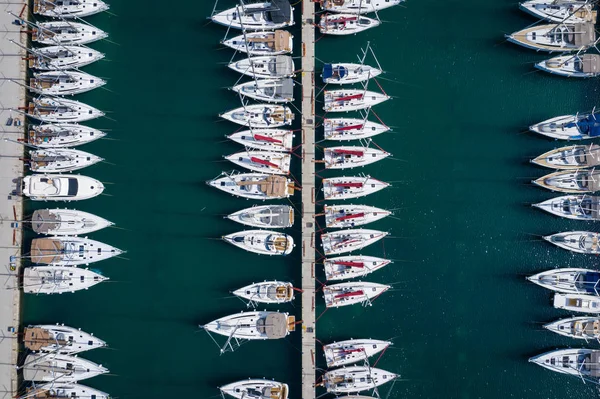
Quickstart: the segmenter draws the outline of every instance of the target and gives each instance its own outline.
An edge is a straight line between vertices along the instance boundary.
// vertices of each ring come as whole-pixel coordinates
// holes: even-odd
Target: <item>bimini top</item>
[[[60,227],[61,221],[54,212],[52,212],[48,209],[42,209],[40,210],[35,210],[32,217],[32,227],[34,231],[40,234],[48,234],[56,230]]]
[[[267,19],[270,19],[273,23],[278,24],[286,23],[292,21],[291,15],[292,9],[290,4],[288,0],[271,0],[271,7],[267,10]]]
[[[33,328],[26,328],[24,335],[24,347],[32,351],[39,351],[47,346],[56,344],[60,346],[67,346],[67,341],[55,338],[50,336],[50,332],[46,329],[35,327]]]
[[[278,55],[270,62],[268,67],[270,72],[274,75],[279,76],[291,76],[294,72],[294,65],[293,60],[291,56],[282,55]]]
[[[581,119],[576,122],[567,123],[564,128],[572,128],[577,127],[582,134],[588,135],[592,137],[600,136],[600,120],[596,118],[595,114],[591,114],[586,117]]]
[[[333,64],[325,64],[323,68],[323,72],[322,75],[323,80],[327,79],[332,78],[340,79],[345,77],[348,73],[346,67],[342,66],[335,66],[334,68]]]
[[[587,23],[575,24],[573,28],[569,30],[566,39],[569,42],[573,42],[575,46],[580,47],[586,47],[591,45],[595,42],[596,38],[596,33],[594,23]]]
[[[278,339],[286,337],[288,333],[288,320],[286,314],[274,312],[268,314],[265,318],[261,318],[257,320],[257,329],[259,333],[266,335],[268,339]]]
[[[600,55],[596,54],[585,54],[576,58],[576,69],[581,72],[586,73],[596,73],[600,72]]]

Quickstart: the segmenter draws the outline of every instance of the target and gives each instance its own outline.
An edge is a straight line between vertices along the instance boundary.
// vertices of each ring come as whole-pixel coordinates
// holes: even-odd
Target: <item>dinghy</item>
[[[82,290],[86,290],[99,283],[108,280],[108,278],[87,269],[82,269],[74,267],[69,267],[50,265],[52,266],[37,266],[24,268],[23,277],[23,290],[25,293],[40,294],[53,294],[72,293]]]
[[[31,226],[34,232],[38,234],[42,234],[58,236],[66,235],[71,236],[87,234],[115,225],[114,223],[90,213],[77,210],[61,209],[42,209],[35,210],[31,218]]]
[[[553,306],[558,309],[566,310],[572,312],[595,313],[600,313],[600,300],[599,296],[578,294],[562,294],[558,293],[554,295]]]
[[[554,215],[570,219],[594,221],[600,220],[600,197],[584,195],[569,195],[554,198],[537,204],[531,205],[548,212]]]
[[[227,216],[228,219],[246,225],[258,228],[287,228],[292,226],[294,222],[294,210],[291,206],[285,205],[265,205],[263,206],[254,206],[234,213]]]
[[[594,23],[589,22],[587,23],[565,23],[541,25],[536,25],[522,30],[506,36],[508,41],[533,50],[551,52],[569,52],[583,50],[593,46],[596,40],[596,35]]]
[[[123,251],[104,243],[86,238],[78,237],[68,237],[57,236],[49,238],[36,238],[32,240],[30,259],[32,263],[41,264],[51,264],[54,266],[73,266],[84,265],[109,259],[113,257],[121,255]]]
[[[89,199],[100,195],[104,190],[103,184],[97,180],[86,176],[76,175],[36,175],[25,176],[21,181],[21,191],[23,195],[28,197],[32,200],[37,201],[76,201]]]
[[[390,99],[388,95],[381,93],[359,89],[343,89],[341,90],[324,91],[324,98],[325,101],[323,109],[327,112],[344,112],[368,109],[374,106]]]
[[[383,73],[381,69],[372,67],[368,65],[352,63],[339,63],[333,64],[329,63],[324,65],[321,77],[322,77],[324,83],[331,84],[351,84],[363,82],[376,77]]]
[[[54,354],[29,354],[26,358],[22,367],[23,373],[23,379],[26,381],[48,381],[61,383],[66,382],[75,382],[94,377],[99,375],[108,373],[109,370],[97,364],[79,357],[66,355]]]
[[[102,0],[63,0],[59,1],[47,0],[34,0],[33,12],[36,14],[48,17],[59,18],[81,18],[102,12],[108,10],[109,6]]]
[[[377,162],[390,156],[391,154],[381,150],[372,148],[357,146],[342,146],[338,147],[330,147],[324,149],[324,160],[326,169],[349,169],[357,167],[362,167]]]
[[[325,302],[327,308],[347,306],[356,304],[371,305],[371,301],[386,291],[391,288],[391,286],[374,283],[364,282],[349,282],[345,283],[340,283],[323,287]]]
[[[29,156],[31,161],[29,163],[31,171],[39,173],[61,173],[79,170],[102,161],[104,159],[92,154],[78,150],[68,149],[40,149],[31,151]]]
[[[339,205],[329,206],[325,205],[324,209],[326,224],[326,228],[351,228],[368,224],[389,216],[392,213],[383,209],[370,206],[360,205]]]
[[[600,170],[596,171],[595,169],[578,169],[580,170],[564,171],[559,171],[546,175],[532,182],[539,186],[556,192],[571,193],[592,193],[600,190]]]
[[[260,79],[240,84],[233,87],[232,90],[242,95],[259,101],[263,101],[271,103],[285,103],[294,101],[293,94],[293,79],[289,78],[282,79]]]
[[[588,145],[590,146],[579,145],[564,147],[549,151],[532,160],[532,163],[549,168],[565,170],[592,167],[600,165],[600,146],[595,144]]]
[[[54,97],[40,97],[31,101],[25,111],[26,115],[34,119],[49,123],[76,123],[98,118],[106,115],[97,109],[81,102]]]
[[[252,171],[272,174],[285,175],[289,174],[291,159],[291,155],[287,153],[262,151],[256,150],[248,150],[225,156],[224,158],[239,166],[243,167]]]
[[[26,397],[40,399],[44,398],[47,399],[63,399],[67,398],[74,399],[110,399],[110,396],[106,393],[90,387],[78,384],[70,383],[55,383],[51,382],[46,384],[38,385],[34,388],[29,388],[27,391]]]
[[[279,105],[263,104],[252,104],[229,111],[219,115],[222,118],[237,124],[245,126],[249,126],[255,128],[270,128],[281,127],[287,125],[291,125],[294,119],[294,114],[289,107]]]
[[[23,334],[23,342],[26,349],[35,352],[56,352],[62,354],[73,354],[107,346],[106,342],[98,338],[93,335],[72,327],[57,324],[55,325],[35,325],[26,327]]]
[[[386,341],[371,339],[351,339],[330,344],[323,346],[323,348],[328,368],[331,368],[364,361],[373,356],[387,349],[392,344],[390,341]]]
[[[379,26],[381,22],[378,20],[359,15],[347,13],[343,13],[339,14],[326,14],[322,15],[318,26],[321,34],[336,35],[349,35],[356,34],[365,30]]]
[[[250,252],[265,255],[289,255],[292,251],[295,245],[292,236],[274,231],[262,230],[246,230],[227,235],[222,237],[224,241]]]
[[[108,37],[107,33],[91,25],[77,22],[56,21],[38,23],[32,33],[32,41],[47,45],[82,45],[94,42]]]
[[[542,272],[526,278],[530,281],[547,289],[562,293],[566,293],[598,295],[597,287],[600,282],[600,272],[581,268],[559,268]]]
[[[325,0],[322,4],[323,9],[327,11],[339,13],[364,14],[379,11],[399,4],[405,0],[367,0],[369,1],[361,0]]]
[[[391,184],[380,181],[369,176],[345,176],[343,177],[330,178],[322,180],[323,186],[324,198],[327,200],[338,200],[358,198],[372,194],[389,186]]]
[[[533,132],[541,134],[552,138],[566,140],[578,140],[589,139],[600,136],[600,120],[597,120],[594,112],[587,114],[580,114],[559,116],[542,122],[528,128]]]
[[[552,371],[573,376],[584,379],[589,378],[599,379],[600,375],[600,350],[584,349],[573,348],[569,349],[555,350],[530,358],[529,362],[536,364]]]
[[[107,135],[102,131],[77,124],[53,124],[33,125],[29,124],[29,133],[27,137],[27,143],[40,148],[55,148],[74,147],[95,141]]]
[[[238,399],[287,399],[289,390],[288,385],[286,384],[270,380],[262,379],[249,379],[235,382],[219,388],[222,394],[226,394]]]
[[[240,2],[242,4],[211,16],[211,20],[216,23],[232,28],[241,29],[250,31],[282,29],[294,25],[293,9],[288,0],[271,0],[267,2],[251,3]]]
[[[262,311],[255,311],[251,312],[241,312],[215,320],[205,325],[200,327],[210,332],[237,339],[254,340],[280,339],[285,337],[295,330],[295,317],[285,313]]]
[[[595,340],[600,340],[600,317],[595,317],[583,316],[581,317],[574,317],[563,319],[542,326],[550,331],[551,331],[564,336],[576,339]]]
[[[325,255],[332,255],[350,252],[358,250],[368,246],[382,239],[390,233],[375,230],[361,229],[351,229],[349,230],[343,230],[322,234],[321,237],[323,247]]]
[[[250,199],[263,200],[278,199],[287,198],[293,195],[295,189],[293,181],[283,176],[272,175],[260,173],[233,173],[229,174],[223,174],[212,180],[207,182],[207,184],[230,194]]]
[[[294,291],[293,286],[290,282],[270,281],[266,281],[264,282],[251,284],[234,291],[233,294],[238,297],[242,298],[252,303],[274,304],[278,304],[290,302],[294,299]]]
[[[343,118],[337,118],[329,119],[325,118],[323,122],[324,132],[325,139],[329,140],[346,141],[364,139],[389,131],[390,128],[382,124],[377,123],[361,119]]]
[[[77,69],[102,59],[106,56],[96,50],[83,46],[52,46],[28,50],[33,54],[29,58],[29,67],[33,69],[44,70],[48,71],[53,70],[60,70]]]
[[[600,233],[581,231],[570,231],[568,232],[557,233],[549,236],[544,236],[543,239],[559,247],[573,252],[587,254],[600,254],[600,249],[598,239]]]
[[[234,133],[226,137],[231,140],[240,144],[248,148],[270,151],[289,152],[293,149],[293,140],[294,136],[291,131],[283,129],[254,129]]]
[[[240,35],[230,39],[222,41],[223,44],[239,52],[251,55],[278,55],[291,53],[293,50],[293,36],[289,32],[282,30],[276,30],[273,32],[248,32],[244,35]]]
[[[566,77],[587,78],[595,77],[600,75],[600,55],[596,54],[583,54],[574,56],[568,55],[555,57],[535,64],[535,67],[540,70],[553,74]]]
[[[237,72],[251,77],[257,79],[280,79],[294,76],[295,72],[295,68],[293,58],[287,55],[271,55],[269,56],[264,56],[252,57],[233,62],[228,65],[229,68]]]
[[[357,393],[363,391],[374,389],[386,383],[396,379],[399,375],[380,369],[367,366],[351,366],[337,369],[326,372],[323,376],[323,384],[328,392],[337,394],[348,393]]]
[[[392,262],[386,259],[369,256],[358,255],[360,256],[344,256],[325,259],[323,263],[327,280],[332,281],[363,277],[384,267]]]
[[[519,4],[520,9],[538,18],[558,23],[573,23],[596,22],[596,12],[593,8],[595,2],[587,0],[529,0]]]
[[[106,81],[86,73],[73,71],[50,71],[41,73],[34,73],[34,78],[31,78],[29,88],[36,93],[53,96],[59,96],[80,94],[104,86]]]

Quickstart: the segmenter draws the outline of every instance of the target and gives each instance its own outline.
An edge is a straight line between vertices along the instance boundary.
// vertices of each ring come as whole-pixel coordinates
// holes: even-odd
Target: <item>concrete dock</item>
[[[302,113],[302,242],[302,318],[303,322],[302,335],[302,399],[312,399],[316,397],[315,391],[316,367],[315,362],[316,354],[315,279],[315,245],[316,241],[315,230],[315,200],[316,192],[315,177],[315,76],[314,72],[315,60],[315,3],[310,0],[304,0],[302,4],[302,101],[301,109]]]
[[[0,264],[2,277],[0,284],[0,392],[0,399],[4,397],[16,397],[18,388],[17,372],[18,348],[18,335],[20,320],[20,294],[18,275],[20,267],[20,259],[11,261],[11,257],[21,253],[22,232],[21,223],[14,220],[23,220],[23,202],[21,197],[12,194],[16,187],[15,180],[23,175],[23,162],[24,146],[3,140],[5,139],[16,140],[24,137],[25,125],[23,115],[9,111],[25,105],[25,89],[7,79],[13,79],[25,84],[26,70],[25,52],[9,41],[12,40],[25,46],[27,42],[27,35],[20,32],[22,27],[12,24],[16,18],[8,13],[9,11],[28,20],[28,6],[26,2],[15,1],[1,6],[0,19],[0,138]]]

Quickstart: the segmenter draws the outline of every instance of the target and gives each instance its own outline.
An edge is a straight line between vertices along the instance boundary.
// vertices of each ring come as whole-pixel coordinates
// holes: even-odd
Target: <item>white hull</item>
[[[600,55],[594,54],[584,54],[582,55],[574,55],[560,56],[545,60],[535,64],[536,68],[545,72],[564,77],[585,78],[595,77],[600,75]]]
[[[290,78],[286,78],[282,79],[261,79],[240,84],[232,87],[232,90],[239,94],[253,99],[259,101],[271,103],[285,103],[294,101],[293,94],[293,80]]]
[[[576,339],[596,340],[600,339],[600,317],[593,317],[584,316],[580,317],[574,317],[566,319],[562,319],[542,326],[548,330],[563,336]]]
[[[77,124],[49,124],[47,125],[30,125],[29,129],[28,143],[40,148],[59,148],[74,147],[92,142],[106,136],[102,131]]]
[[[281,30],[277,30],[273,32],[249,32],[245,35],[240,35],[221,42],[226,46],[231,48],[239,52],[251,55],[278,55],[291,53],[293,50],[293,37],[289,32]],[[246,38],[248,42],[246,45]]]
[[[577,253],[588,254],[592,254],[596,255],[600,254],[600,248],[598,240],[599,238],[599,233],[582,231],[570,231],[542,237],[547,241],[561,248]]]
[[[263,379],[249,379],[231,383],[219,388],[222,393],[237,399],[287,399],[288,395],[289,389],[287,384],[281,383],[275,381]]]
[[[596,12],[592,10],[593,6],[589,1],[569,0],[531,0],[520,3],[519,8],[529,14],[541,19],[558,23],[571,23],[596,22]]]
[[[352,230],[342,230],[334,232],[322,234],[321,236],[323,248],[325,255],[332,255],[352,252],[366,247],[382,239],[390,233],[375,230],[361,229],[354,229]]]
[[[364,366],[351,366],[329,371],[323,375],[323,381],[328,392],[339,394],[344,393],[356,393],[373,389],[386,383],[392,381],[398,377],[396,374],[376,368]]]
[[[51,294],[74,293],[81,290],[86,290],[104,281],[108,280],[108,278],[87,269],[80,269],[75,267],[53,266],[35,266],[24,268],[23,279],[23,289],[24,293],[36,294]]]
[[[600,190],[600,171],[593,169],[589,170],[583,169],[578,169],[576,170],[558,171],[544,176],[538,179],[533,181],[533,183],[539,186],[555,192],[578,194],[592,193]]]
[[[573,294],[555,294],[553,300],[553,306],[558,309],[566,310],[572,312],[577,312],[599,314],[600,312],[600,297],[591,295]]]
[[[351,228],[368,224],[377,221],[390,215],[390,212],[380,208],[362,205],[337,205],[333,206],[325,206],[324,209],[326,224],[326,228]]]
[[[569,349],[555,350],[530,358],[529,361],[552,371],[577,377],[578,378],[590,377],[597,378],[598,376],[597,366],[600,355],[597,350],[572,348],[574,349]]]
[[[229,139],[242,145],[248,148],[269,151],[288,152],[292,150],[293,146],[293,140],[294,136],[291,131],[283,129],[256,129],[252,130],[247,130],[235,133],[226,137],[230,138]]]
[[[32,240],[30,259],[32,263],[43,264],[51,264],[54,266],[72,266],[85,265],[109,259],[119,255],[124,252],[104,243],[86,238],[78,237],[65,237],[57,236],[48,238],[37,238]]]
[[[227,218],[238,223],[253,227],[270,229],[271,228],[287,228],[292,226],[294,222],[294,210],[291,206],[285,205],[266,205],[264,206],[256,206],[236,212],[227,216]]]
[[[29,105],[27,116],[40,121],[48,123],[76,123],[95,119],[105,115],[102,111],[81,102],[52,97],[43,97],[34,100]]]
[[[243,312],[227,316],[213,321],[201,327],[207,331],[228,337],[247,340],[255,340],[278,339],[283,338],[294,330],[294,317],[284,313],[261,311],[254,311],[252,312]]]
[[[223,240],[233,245],[250,252],[265,255],[289,255],[292,251],[295,245],[292,237],[286,234],[273,231],[263,230],[247,230],[223,236]]]
[[[60,70],[77,69],[103,59],[105,55],[93,49],[83,46],[52,46],[48,47],[38,48],[32,50],[36,57],[29,61],[29,67],[33,69],[44,70],[48,71],[55,70]]]
[[[229,64],[228,67],[233,70],[244,75],[259,79],[277,79],[289,77],[293,77],[295,73],[295,68],[292,56],[276,55],[271,56],[262,56],[246,58]]]
[[[34,211],[31,220],[31,226],[34,231],[39,234],[43,234],[61,236],[72,236],[88,234],[114,225],[114,223],[90,213],[77,210],[61,209],[44,209]]]
[[[26,381],[35,381],[70,382],[75,382],[94,377],[102,374],[109,373],[107,369],[97,364],[79,357],[64,355],[49,354],[51,355],[29,354],[24,362],[23,371],[23,379]]]
[[[71,383],[56,383],[53,382],[36,386],[35,390],[28,391],[27,396],[39,398],[42,397],[53,398],[88,399],[109,399],[110,397],[108,394],[99,390],[83,385]]]
[[[27,349],[44,352],[57,352],[61,354],[74,354],[87,351],[98,348],[107,347],[106,342],[94,336],[94,335],[72,327],[57,324],[55,325],[38,325],[30,326],[25,329],[23,340]],[[44,333],[39,334],[40,330]]]
[[[25,176],[22,180],[22,185],[21,187],[23,195],[35,201],[76,201],[89,199],[100,195],[104,190],[103,184],[97,180],[86,176],[76,175],[37,175]]]
[[[278,152],[256,151],[243,151],[226,156],[224,158],[237,165],[255,172],[284,175],[288,175],[290,170],[291,156],[290,154]]]
[[[331,84],[338,84],[342,85],[347,84],[352,84],[364,82],[376,77],[383,73],[380,69],[372,67],[368,65],[351,63],[337,63],[333,64],[326,64],[321,75],[324,83]]]
[[[524,47],[538,51],[555,52],[570,52],[577,51],[588,48],[596,41],[596,35],[593,23],[577,24],[566,24],[558,24],[536,25],[522,30],[506,36],[507,41],[517,44]]]
[[[32,37],[32,41],[47,45],[82,45],[94,42],[108,37],[107,33],[93,26],[86,24],[74,22],[58,21],[53,21],[49,22],[43,22],[38,24],[39,28],[35,28]]]
[[[254,128],[273,128],[291,125],[294,119],[294,115],[289,107],[285,107],[280,105],[264,104],[254,104],[232,110],[220,115],[220,117],[237,124]]]
[[[341,118],[334,118],[332,119],[324,119],[323,123],[325,139],[329,140],[346,141],[364,139],[372,137],[390,130],[390,128],[381,124],[361,119]]]
[[[328,368],[332,368],[359,362],[364,361],[373,356],[387,349],[391,344],[391,342],[372,339],[354,339],[350,340],[342,341],[326,345],[323,348],[325,355]]]
[[[50,72],[35,73],[33,79],[30,79],[30,90],[40,94],[54,96],[77,95],[103,86],[107,83],[102,79],[85,73],[73,71],[48,71]]]
[[[323,108],[326,112],[346,112],[367,109],[386,101],[391,98],[385,94],[376,92],[354,89],[344,89],[342,90],[325,91],[324,96],[325,104]]]
[[[350,176],[348,177],[342,177],[323,179],[323,186],[324,196],[326,200],[340,200],[357,198],[369,195],[388,187],[390,184],[380,181],[369,176]]]
[[[336,35],[339,36],[356,34],[364,31],[368,29],[376,27],[380,25],[380,21],[360,15],[350,14],[326,14],[321,17],[319,24],[320,34]]]
[[[30,168],[33,172],[42,173],[61,173],[70,172],[82,169],[102,161],[103,159],[92,154],[78,150],[68,149],[43,149],[30,151]]]
[[[594,144],[588,145],[577,145],[558,148],[547,152],[535,158],[531,162],[537,165],[549,168],[563,170],[571,170],[590,167],[595,167],[600,165],[600,146]]]
[[[333,147],[325,148],[324,153],[325,169],[349,169],[357,167],[362,167],[377,162],[390,156],[391,154],[384,151],[372,148],[368,148],[355,146],[347,146],[343,147]]]
[[[361,277],[365,276],[386,266],[392,262],[386,259],[369,256],[358,255],[360,256],[344,256],[333,258],[324,259],[324,268],[327,280],[330,281],[336,281]]]
[[[55,2],[44,0],[35,0],[34,5],[34,13],[48,17],[59,18],[81,18],[99,13],[108,10],[109,6],[101,0],[63,0],[61,5],[59,5]]]
[[[283,176],[271,175],[260,173],[241,173],[237,174],[226,174],[207,182],[207,184],[229,194],[245,198],[259,200],[267,200],[287,198],[293,195],[294,191],[294,183],[289,179]]]
[[[577,268],[560,268],[539,273],[526,279],[540,286],[553,291],[563,293],[598,295],[597,288],[600,282],[600,272],[592,270]]]
[[[373,0],[369,1],[359,0],[345,0],[341,1],[337,0],[325,0],[323,4],[323,9],[327,11],[340,13],[363,14],[375,12],[397,5],[405,0]]]
[[[349,282],[345,283],[341,283],[325,286],[323,288],[325,303],[327,308],[331,308],[340,307],[358,304],[366,304],[370,305],[371,301],[391,288],[391,286],[381,284],[365,282]]]
[[[248,285],[232,292],[234,295],[251,302],[265,304],[278,304],[290,302],[294,299],[293,285],[287,282],[273,281],[265,281],[265,282]]]
[[[585,195],[568,195],[550,199],[540,203],[532,205],[533,206],[557,216],[575,220],[600,220],[600,197]]]
[[[284,11],[290,15],[289,19],[279,22],[274,22],[270,11],[261,11],[265,9],[275,9],[278,5],[274,2],[264,2],[262,3],[251,3],[226,10],[216,14],[211,17],[212,21],[218,24],[223,25],[229,28],[242,29],[250,31],[263,30],[272,30],[286,28],[294,25],[293,14],[293,8],[286,2],[280,2],[290,9]]]

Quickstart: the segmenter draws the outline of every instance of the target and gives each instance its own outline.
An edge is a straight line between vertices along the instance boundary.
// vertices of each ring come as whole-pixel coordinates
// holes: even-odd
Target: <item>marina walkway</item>
[[[303,322],[302,335],[302,399],[315,399],[315,359],[316,355],[315,344],[316,340],[315,299],[315,277],[314,273],[315,261],[315,194],[315,96],[314,75],[315,53],[315,34],[314,30],[315,8],[315,2],[304,0],[302,4],[302,128],[302,261],[302,318]]]
[[[18,335],[20,315],[20,292],[18,284],[19,260],[11,262],[11,256],[20,255],[21,235],[20,222],[17,226],[14,220],[22,220],[22,198],[12,194],[16,187],[15,180],[23,174],[23,163],[19,158],[23,156],[24,146],[4,141],[4,138],[15,140],[23,138],[24,129],[23,116],[9,110],[25,105],[25,89],[6,79],[12,79],[24,82],[26,75],[26,61],[21,58],[25,56],[24,51],[9,41],[12,40],[26,46],[27,35],[20,33],[20,26],[12,24],[16,18],[7,12],[27,18],[28,8],[25,2],[14,2],[0,6],[0,124],[0,207],[0,301],[0,399],[15,397],[18,387],[16,363],[18,354]]]

